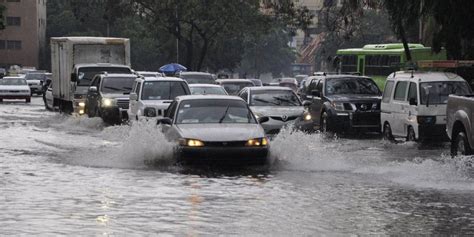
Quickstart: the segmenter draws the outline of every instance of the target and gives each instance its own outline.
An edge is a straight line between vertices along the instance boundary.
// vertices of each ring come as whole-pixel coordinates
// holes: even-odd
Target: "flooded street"
[[[467,164],[469,157],[454,159],[449,158],[449,143],[422,146],[412,143],[387,144],[377,137],[361,139],[347,138],[326,138],[317,134],[311,135],[283,132],[271,142],[272,165],[266,170],[198,170],[175,167],[170,155],[173,148],[152,124],[141,123],[130,126],[105,127],[101,120],[65,116],[45,110],[41,97],[34,97],[31,104],[5,102],[0,106],[0,234],[5,235],[123,235],[129,233],[141,235],[167,234],[176,235],[283,235],[291,233],[296,236],[315,234],[371,234],[382,235],[405,234],[474,234],[474,173]]]

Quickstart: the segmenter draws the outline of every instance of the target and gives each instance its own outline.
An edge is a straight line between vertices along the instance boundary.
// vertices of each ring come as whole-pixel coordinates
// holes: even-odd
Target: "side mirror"
[[[157,121],[157,125],[161,124],[166,125],[172,125],[172,120],[169,118],[162,118],[158,120]]]
[[[71,82],[77,82],[77,75],[75,73],[71,73]]]
[[[409,105],[415,105],[416,106],[418,104],[416,98],[410,98],[409,101]]]
[[[312,103],[310,101],[306,100],[305,99],[302,103],[304,107],[307,107],[311,105]]]
[[[269,121],[269,117],[260,117],[256,120],[258,120],[258,123],[261,123],[259,124],[264,123]]]
[[[321,97],[321,95],[320,91],[314,90],[312,90],[311,93],[312,95],[317,97]]]
[[[90,88],[89,86],[88,92],[95,93],[98,91],[97,87],[95,86],[91,86]]]
[[[137,94],[132,92],[131,94],[130,92],[130,97],[129,95],[130,100],[136,100],[134,101],[138,100],[138,95]]]

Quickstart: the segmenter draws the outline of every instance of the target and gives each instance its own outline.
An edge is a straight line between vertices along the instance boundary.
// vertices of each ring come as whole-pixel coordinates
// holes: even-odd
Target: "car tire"
[[[321,117],[320,126],[320,130],[322,133],[326,133],[329,132],[328,123],[328,116],[326,112],[323,112],[322,116]]]
[[[387,123],[384,125],[383,134],[383,139],[387,141],[393,142],[395,140],[393,135],[392,132],[391,127],[389,123]]]
[[[409,126],[408,129],[406,140],[408,142],[412,142],[416,141],[416,135],[414,130],[412,126]]]
[[[30,103],[31,102],[31,98],[27,98],[25,99],[26,103]]]
[[[466,135],[464,131],[461,131],[456,134],[456,136],[452,138],[451,145],[451,156],[454,157],[461,155],[471,155],[472,151],[470,147],[469,142]]]
[[[3,99],[0,99],[0,102],[3,103]]]

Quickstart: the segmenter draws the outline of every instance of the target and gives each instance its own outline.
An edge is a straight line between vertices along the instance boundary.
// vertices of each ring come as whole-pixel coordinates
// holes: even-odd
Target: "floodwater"
[[[157,235],[261,235],[370,234],[383,235],[406,234],[474,234],[474,173],[468,164],[471,157],[452,159],[448,156],[448,143],[420,146],[414,143],[387,144],[376,137],[362,138],[327,138],[317,134],[311,135],[283,132],[271,142],[272,165],[265,169],[215,170],[176,167],[170,155],[174,145],[167,142],[153,124],[140,123],[129,126],[106,127],[101,120],[66,116],[44,110],[40,97],[32,99],[32,104],[9,102],[0,103],[0,235]]]

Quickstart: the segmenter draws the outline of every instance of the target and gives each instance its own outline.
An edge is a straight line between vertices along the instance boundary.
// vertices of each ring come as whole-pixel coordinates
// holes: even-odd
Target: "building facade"
[[[47,0],[0,0],[0,4],[6,6],[5,18],[6,28],[0,31],[0,67],[7,67],[14,65],[39,68],[44,57],[46,44],[46,6]]]

